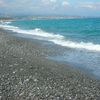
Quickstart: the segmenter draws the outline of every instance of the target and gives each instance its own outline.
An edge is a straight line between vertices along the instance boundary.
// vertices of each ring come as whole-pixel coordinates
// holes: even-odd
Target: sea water
[[[60,55],[50,58],[60,61],[62,61],[70,63],[79,67],[82,69],[86,70],[90,73],[100,78],[100,19],[98,18],[76,18],[74,19],[48,19],[26,20],[18,20],[10,22],[4,22],[0,23],[0,27],[4,28],[4,29],[19,33],[23,35],[25,34],[30,35],[31,35],[32,38],[39,39],[54,43],[55,44],[60,46],[60,48],[66,48],[66,50],[62,51],[62,55]]]

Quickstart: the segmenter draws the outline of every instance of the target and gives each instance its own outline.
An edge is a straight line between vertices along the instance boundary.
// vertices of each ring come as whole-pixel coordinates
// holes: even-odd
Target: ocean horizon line
[[[4,16],[0,15],[0,20],[8,20],[15,19],[13,20],[20,19],[75,19],[88,18],[100,18],[100,16],[74,16],[76,15],[71,16],[63,15],[65,16],[53,15],[37,15],[29,16],[31,15],[23,16],[25,15],[21,16],[17,16],[3,15]]]

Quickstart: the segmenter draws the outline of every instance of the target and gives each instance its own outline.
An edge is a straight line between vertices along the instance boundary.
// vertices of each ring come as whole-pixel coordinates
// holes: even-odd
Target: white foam
[[[59,45],[68,47],[72,48],[83,49],[94,51],[96,51],[100,52],[100,45],[98,44],[89,43],[79,42],[81,43],[71,41],[61,40],[57,41],[59,40],[52,40],[53,43],[54,41],[54,43]]]
[[[3,25],[7,25],[11,23],[11,21],[2,21],[1,19],[0,23]]]
[[[8,21],[3,23],[7,24],[10,24],[12,22]]]
[[[91,50],[92,51],[96,51],[100,52],[100,44],[89,43],[81,42],[77,42],[66,40],[64,36],[57,34],[49,33],[42,30],[38,28],[31,30],[23,30],[19,28],[14,26],[4,25],[0,25],[0,27],[1,27],[8,30],[12,30],[14,32],[22,33],[23,34],[27,34],[35,36],[38,36],[46,39],[47,40],[59,45],[71,48],[82,49]]]

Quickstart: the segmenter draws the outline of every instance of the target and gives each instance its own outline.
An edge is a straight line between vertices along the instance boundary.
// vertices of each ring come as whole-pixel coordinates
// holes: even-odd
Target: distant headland
[[[89,17],[85,16],[40,16],[42,15],[34,16],[4,16],[0,15],[0,20],[4,21],[9,20],[18,20],[18,19],[22,20],[27,19],[32,20],[41,19],[45,19],[43,20],[48,19],[71,19],[84,18],[100,18],[100,17],[96,17],[88,16]]]

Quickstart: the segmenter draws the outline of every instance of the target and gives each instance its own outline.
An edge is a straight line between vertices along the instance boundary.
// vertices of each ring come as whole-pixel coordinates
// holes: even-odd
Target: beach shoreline
[[[5,32],[0,31],[0,99],[3,100],[91,100],[89,99],[98,100],[100,97],[100,81],[92,78],[82,73],[78,70],[73,68],[70,66],[66,64],[48,59],[46,59],[53,51],[51,50],[50,52],[49,48],[44,49],[44,47],[41,42],[33,41],[29,39],[24,39],[13,36],[12,35]]]

